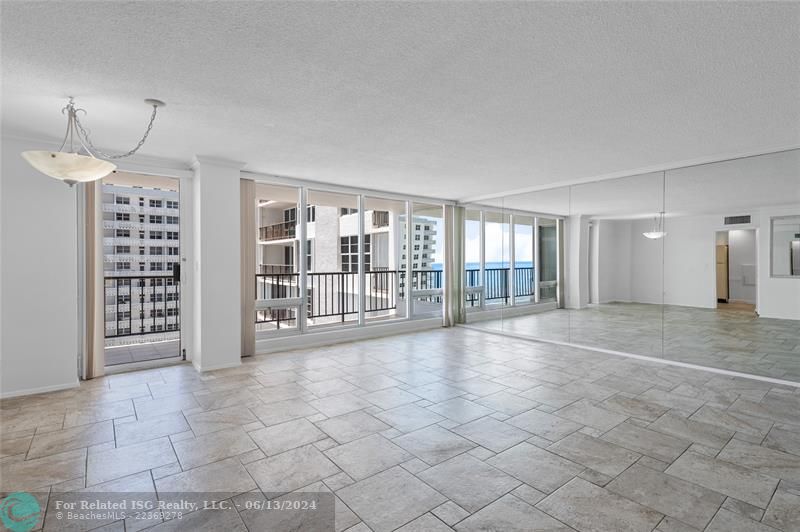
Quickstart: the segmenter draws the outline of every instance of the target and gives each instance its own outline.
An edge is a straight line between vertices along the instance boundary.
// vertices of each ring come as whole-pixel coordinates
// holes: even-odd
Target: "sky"
[[[510,258],[509,239],[509,224],[487,222],[485,226],[486,234],[486,262],[509,262]],[[478,263],[480,259],[480,223],[476,221],[467,221],[465,229],[465,263]],[[532,226],[520,225],[515,225],[516,260],[520,262],[533,262],[532,239]],[[523,241],[528,245],[522,245]]]
[[[509,224],[504,224],[487,221],[485,225],[486,233],[486,263],[510,262],[509,237]],[[533,262],[533,227],[529,225],[521,225],[515,224],[516,262]],[[480,225],[478,221],[467,220],[465,226],[465,263],[478,263],[480,259]],[[442,264],[444,247],[442,230],[443,222],[441,218],[424,217],[436,223],[437,231],[435,243],[434,263]]]

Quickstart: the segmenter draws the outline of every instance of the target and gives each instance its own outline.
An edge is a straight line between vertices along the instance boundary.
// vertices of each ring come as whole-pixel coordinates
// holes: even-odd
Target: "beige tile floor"
[[[800,325],[797,321],[761,318],[750,312],[738,310],[702,309],[698,308],[627,303],[593,305],[583,310],[560,310],[493,320],[486,322],[477,322],[475,326],[529,336],[685,362],[710,367],[800,382]]]
[[[59,528],[52,501],[78,491],[134,491],[154,500],[169,500],[179,492],[214,492],[237,501],[308,492],[328,492],[336,512],[332,526],[300,524],[250,509],[200,510],[164,522],[157,516],[141,521],[96,520],[83,529],[102,526],[104,530],[239,530],[464,531],[477,530],[714,532],[800,530],[800,389],[456,328],[439,330],[247,359],[241,367],[200,375],[189,364],[128,373],[85,382],[78,389],[1,401],[0,492],[34,491],[47,511],[38,524],[46,530]]]

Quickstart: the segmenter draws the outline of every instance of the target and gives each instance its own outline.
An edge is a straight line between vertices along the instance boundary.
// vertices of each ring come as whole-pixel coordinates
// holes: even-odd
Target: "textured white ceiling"
[[[142,153],[189,162],[194,153],[245,161],[249,170],[349,185],[457,199],[566,182],[701,159],[800,145],[800,3],[600,2],[596,3],[546,2],[292,2],[63,2],[4,2],[2,8],[2,110],[4,130],[56,137],[64,129],[60,110],[68,94],[85,107],[97,143],[110,149],[128,149],[138,138],[149,114],[141,99],[154,96],[169,102]]]

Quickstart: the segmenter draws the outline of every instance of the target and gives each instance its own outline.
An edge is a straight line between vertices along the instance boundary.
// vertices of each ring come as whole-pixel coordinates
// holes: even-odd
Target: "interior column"
[[[241,264],[240,173],[243,163],[196,155],[192,167],[194,171],[193,196],[194,217],[193,232],[194,261],[193,268],[194,276],[193,351],[191,355],[193,363],[198,372],[237,366],[241,363],[242,344],[241,331]]]

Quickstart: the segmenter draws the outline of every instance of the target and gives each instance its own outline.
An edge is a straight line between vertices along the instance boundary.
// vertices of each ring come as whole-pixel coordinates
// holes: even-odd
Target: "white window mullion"
[[[307,203],[307,189],[301,186],[298,190],[298,211],[299,225],[297,229],[297,244],[300,251],[298,255],[302,258],[297,266],[300,303],[297,320],[298,328],[301,333],[307,331],[307,315],[308,309],[307,286],[307,264],[305,258],[307,251],[307,211],[306,207]]]
[[[358,195],[357,199],[358,215],[357,213],[358,232],[358,256],[357,260],[358,268],[358,299],[358,322],[359,326],[364,325],[365,319],[365,289],[366,283],[365,260],[365,236],[364,223],[365,219],[364,206],[364,195]]]
[[[485,213],[482,209],[480,212],[480,236],[479,240],[480,244],[479,285],[483,287],[480,303],[480,308],[483,310],[486,306],[487,286],[485,280],[485,269],[486,250],[485,245],[486,241],[485,236],[486,236],[485,223]]]
[[[534,216],[533,239],[533,257],[532,264],[534,269],[533,273],[534,293],[534,303],[540,303],[540,270],[539,247],[539,240],[540,236],[539,231],[539,218]]]
[[[413,315],[413,294],[412,279],[413,269],[412,265],[413,245],[414,240],[413,236],[414,232],[413,227],[413,205],[411,201],[405,201],[406,223],[406,240],[405,245],[406,251],[405,274],[406,319],[411,319]]]
[[[514,216],[513,214],[509,214],[509,273],[508,286],[510,302],[510,306],[515,306],[516,279],[515,246],[515,239]]]

